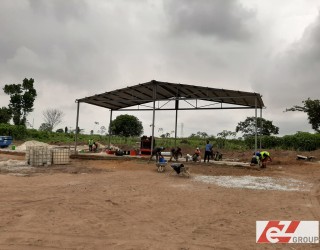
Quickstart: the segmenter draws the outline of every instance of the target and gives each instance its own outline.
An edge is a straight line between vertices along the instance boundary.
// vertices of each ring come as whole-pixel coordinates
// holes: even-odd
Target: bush
[[[320,148],[320,134],[313,134],[305,132],[299,132],[293,135],[287,135],[282,137],[268,136],[262,136],[261,139],[262,148],[267,149],[280,149],[289,150],[310,151],[315,150]],[[75,142],[75,133],[60,133],[44,131],[39,131],[35,129],[26,129],[26,126],[20,125],[0,124],[0,135],[5,136],[12,136],[14,140],[36,140],[48,143],[66,143],[71,144]],[[214,137],[208,138],[214,148],[232,150],[241,150],[254,149],[255,145],[255,136],[246,136],[242,141],[242,138],[234,139],[226,139],[222,140]],[[111,136],[111,143],[116,146],[122,147],[128,147],[135,148],[140,146],[140,137],[133,137]],[[207,139],[196,137],[191,137],[187,138],[177,138],[177,146],[182,146],[188,148],[194,148],[199,147],[204,149]],[[78,144],[87,144],[90,138],[107,146],[109,142],[109,137],[104,135],[92,135],[78,134]],[[164,147],[168,149],[175,147],[175,138],[156,138],[155,145]],[[258,137],[258,148],[260,145],[260,137]]]
[[[186,139],[182,139],[180,142],[180,144],[189,144],[189,141]]]
[[[16,140],[22,140],[26,138],[26,134],[27,130],[25,126],[21,125],[20,125],[1,124],[0,125],[0,135],[5,136],[11,136]]]
[[[271,136],[262,136],[261,139],[261,144],[262,148],[266,148],[270,149],[271,148],[281,148],[282,142],[283,144],[283,139],[281,137]],[[260,142],[260,138],[258,136],[258,146]]]
[[[287,135],[283,137],[283,143],[282,148],[287,149],[292,149],[302,151],[311,151],[320,148],[320,134],[312,134],[305,132],[299,132],[294,135]]]

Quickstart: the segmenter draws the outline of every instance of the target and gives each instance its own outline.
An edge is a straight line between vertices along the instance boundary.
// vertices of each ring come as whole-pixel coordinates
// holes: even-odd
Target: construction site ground
[[[149,163],[146,159],[123,157],[104,157],[75,158],[67,165],[53,165],[45,167],[24,166],[20,164],[24,159],[23,155],[0,152],[0,160],[3,164],[0,171],[0,249],[16,250],[45,249],[166,249],[319,249],[319,244],[256,244],[256,221],[277,220],[320,220],[320,151],[308,152],[282,151],[270,151],[274,161],[264,169],[248,166],[252,152],[229,152],[228,158],[247,164],[222,164],[217,162],[203,163],[184,162],[190,169],[191,177],[180,176],[171,171],[170,162],[166,167],[166,171],[162,173],[158,172],[154,161]],[[313,161],[296,161],[296,154],[315,156]]]

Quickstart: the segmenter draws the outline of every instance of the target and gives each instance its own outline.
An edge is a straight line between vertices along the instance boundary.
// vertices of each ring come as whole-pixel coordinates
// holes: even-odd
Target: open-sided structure
[[[177,136],[177,128],[178,110],[192,110],[215,109],[256,109],[255,113],[257,118],[257,109],[261,110],[260,114],[262,114],[262,109],[264,106],[261,95],[258,93],[213,88],[175,83],[163,82],[152,80],[152,81],[132,86],[79,99],[76,100],[77,104],[77,115],[76,128],[78,128],[79,112],[80,103],[86,103],[109,109],[111,110],[110,119],[111,124],[113,111],[153,111],[152,132],[154,138],[155,111],[160,110],[176,110],[175,131],[175,139]],[[174,106],[169,108],[165,105],[169,102],[174,102]],[[156,102],[161,102],[164,104],[156,106]],[[257,147],[257,135],[256,137],[256,149]],[[76,147],[77,145],[77,135],[76,137]],[[110,135],[109,137],[109,147],[110,145]],[[184,105],[181,105],[183,101]]]

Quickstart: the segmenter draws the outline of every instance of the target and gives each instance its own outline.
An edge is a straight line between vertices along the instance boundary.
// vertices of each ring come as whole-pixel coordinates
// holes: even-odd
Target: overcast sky
[[[280,135],[293,134],[299,131],[313,132],[305,114],[301,112],[282,112],[287,108],[298,105],[308,98],[320,99],[319,81],[320,77],[320,0],[125,0],[0,0],[0,106],[7,106],[10,98],[1,90],[5,84],[22,83],[23,78],[34,78],[38,96],[35,102],[34,111],[28,117],[29,122],[37,129],[43,121],[42,112],[50,107],[62,110],[65,114],[63,123],[55,129],[67,127],[76,128],[76,99],[154,80],[261,93],[266,108],[262,116],[280,128]],[[255,114],[255,110],[213,110],[211,111],[187,111],[179,112],[178,123],[178,136],[188,136],[199,131],[214,135],[224,130],[234,131],[238,123]],[[109,110],[86,104],[80,104],[80,128],[84,128],[88,134],[92,128],[96,131],[103,125],[108,128],[110,116]],[[155,133],[159,135],[159,129],[166,133],[174,130],[175,111],[156,112]],[[130,112],[142,121],[145,135],[151,135],[152,112]],[[113,112],[113,119],[124,112]]]

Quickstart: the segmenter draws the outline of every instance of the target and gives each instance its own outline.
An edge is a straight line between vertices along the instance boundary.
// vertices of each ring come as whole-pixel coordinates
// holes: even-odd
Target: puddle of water
[[[195,176],[193,181],[198,181],[210,184],[216,184],[216,185],[228,188],[240,188],[262,190],[270,190],[291,191],[309,191],[311,188],[311,184],[302,181],[289,178],[281,178],[265,177],[243,176]]]

